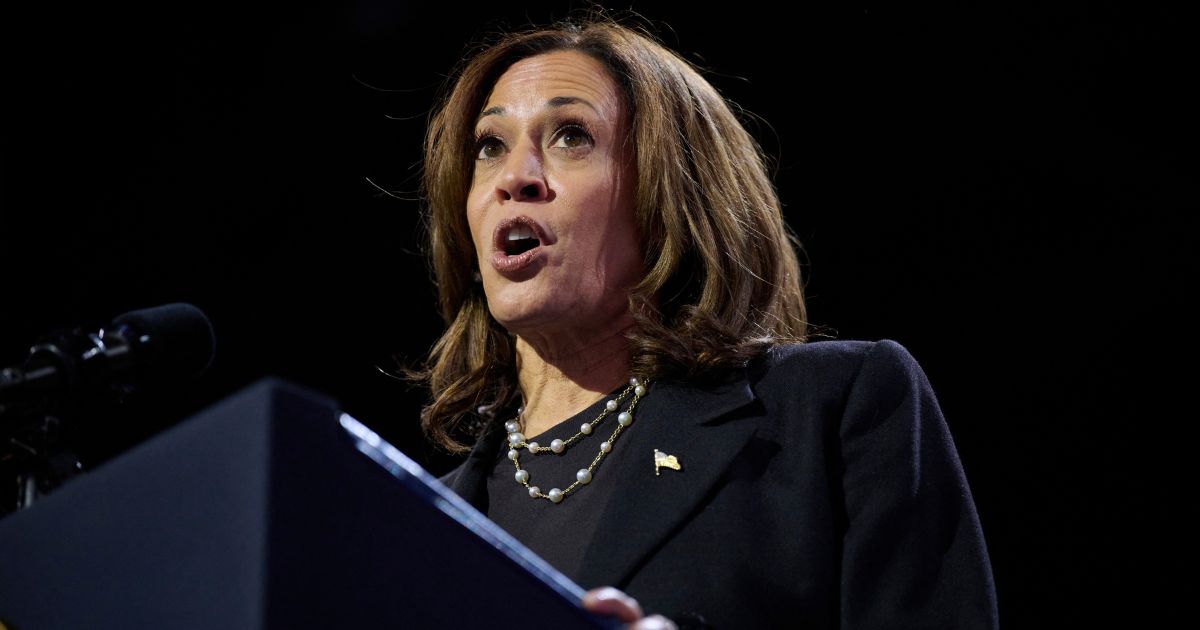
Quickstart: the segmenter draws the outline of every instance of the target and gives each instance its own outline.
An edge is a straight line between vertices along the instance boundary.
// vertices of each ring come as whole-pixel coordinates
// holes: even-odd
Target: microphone
[[[125,395],[146,387],[187,381],[196,378],[210,366],[214,356],[215,340],[211,322],[199,308],[187,303],[173,303],[124,313],[114,318],[110,325],[93,332],[78,329],[52,334],[34,344],[21,365],[0,370],[0,416],[35,414],[54,404],[68,404],[112,394]]]

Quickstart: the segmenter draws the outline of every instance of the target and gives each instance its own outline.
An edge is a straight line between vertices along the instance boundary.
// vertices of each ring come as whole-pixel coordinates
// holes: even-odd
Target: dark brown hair
[[[636,218],[645,259],[643,279],[630,291],[629,302],[636,323],[629,336],[633,373],[643,378],[705,378],[743,364],[776,343],[805,341],[807,325],[795,241],[783,222],[780,204],[765,167],[762,151],[721,95],[690,64],[640,28],[624,26],[608,18],[591,18],[507,35],[466,61],[430,119],[426,140],[423,177],[430,255],[446,330],[415,377],[430,384],[434,399],[422,412],[422,426],[431,440],[452,451],[464,451],[485,420],[476,409],[509,405],[517,395],[514,340],[490,315],[482,287],[472,280],[477,263],[465,211],[473,170],[474,125],[496,81],[514,62],[560,49],[580,51],[600,61],[622,89],[631,122],[630,140],[637,164]]]

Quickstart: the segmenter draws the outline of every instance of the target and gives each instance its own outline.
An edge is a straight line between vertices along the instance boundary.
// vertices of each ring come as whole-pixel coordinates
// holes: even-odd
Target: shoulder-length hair
[[[479,410],[506,408],[518,396],[514,338],[490,316],[482,286],[472,279],[478,266],[465,212],[473,171],[474,125],[496,81],[516,61],[552,51],[571,50],[585,53],[602,62],[621,89],[632,122],[628,139],[637,157],[636,216],[644,256],[642,281],[630,290],[629,303],[635,323],[629,335],[633,374],[643,378],[708,378],[746,362],[776,343],[805,341],[807,325],[795,240],[784,224],[779,200],[765,168],[763,153],[721,95],[689,63],[644,32],[606,18],[509,34],[466,61],[431,116],[425,143],[423,179],[429,252],[446,329],[421,369],[411,375],[429,384],[434,396],[422,413],[422,427],[431,440],[453,452],[463,452],[483,428],[489,415]]]

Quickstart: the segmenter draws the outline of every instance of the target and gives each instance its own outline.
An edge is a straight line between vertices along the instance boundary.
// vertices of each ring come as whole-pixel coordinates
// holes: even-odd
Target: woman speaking
[[[591,19],[507,35],[463,63],[432,115],[426,140],[424,174],[430,254],[446,328],[421,373],[433,394],[421,418],[428,437],[443,447],[470,455],[444,482],[590,593],[584,606],[642,627],[993,628],[997,623],[994,589],[982,531],[952,439],[927,379],[913,357],[895,342],[835,341],[808,343],[799,265],[760,149],[716,90],[691,65],[641,31],[604,19]],[[514,601],[511,615],[537,615]]]

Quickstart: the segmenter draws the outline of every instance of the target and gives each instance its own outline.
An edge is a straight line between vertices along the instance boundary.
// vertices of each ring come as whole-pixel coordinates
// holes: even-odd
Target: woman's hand
[[[643,612],[637,601],[623,592],[613,587],[601,587],[587,592],[583,599],[583,607],[587,610],[599,614],[615,617],[619,620],[629,624],[630,630],[676,630],[676,626],[668,619],[660,615],[653,615],[649,617],[643,617]]]

